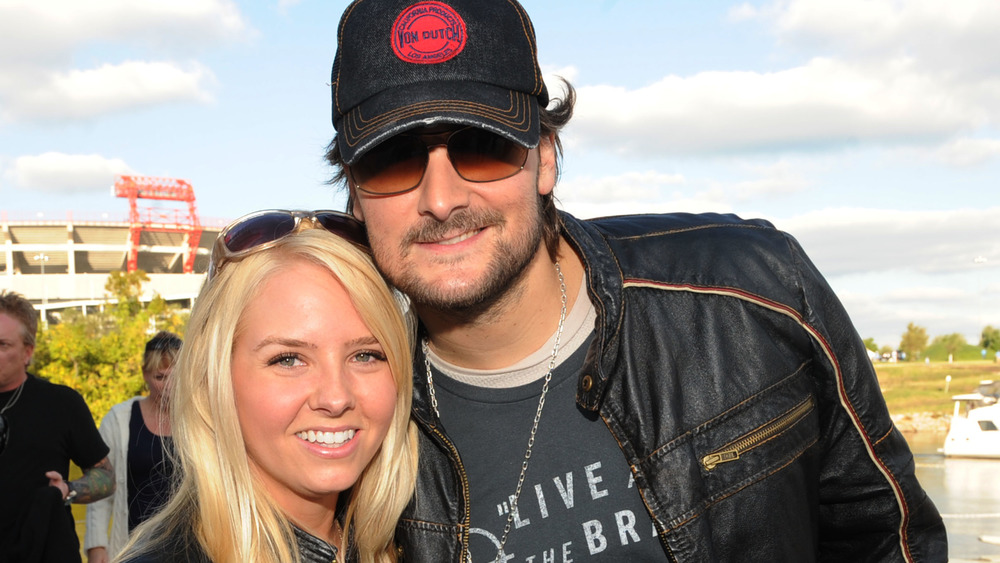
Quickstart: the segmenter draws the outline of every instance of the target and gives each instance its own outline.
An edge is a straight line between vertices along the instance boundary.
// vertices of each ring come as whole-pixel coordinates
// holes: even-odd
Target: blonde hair
[[[135,530],[123,555],[149,552],[186,535],[195,537],[200,547],[214,563],[254,561],[265,563],[300,561],[291,526],[283,512],[252,474],[241,433],[234,398],[231,373],[231,354],[243,313],[258,294],[266,281],[291,261],[304,260],[326,268],[342,283],[359,315],[382,346],[397,386],[394,418],[381,447],[353,487],[340,495],[340,506],[346,505],[344,551],[338,557],[344,560],[348,551],[363,563],[387,563],[396,561],[397,553],[393,539],[396,522],[413,493],[417,467],[417,431],[409,416],[412,388],[412,356],[414,336],[395,296],[380,276],[367,253],[323,229],[306,229],[283,238],[273,247],[250,255],[238,262],[227,263],[213,279],[204,284],[190,318],[183,349],[174,369],[171,416],[178,470],[174,495],[160,513]]]

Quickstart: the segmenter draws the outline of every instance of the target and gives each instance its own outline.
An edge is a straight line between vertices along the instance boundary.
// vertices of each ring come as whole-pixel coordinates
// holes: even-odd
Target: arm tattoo
[[[76,491],[77,495],[73,502],[83,504],[91,503],[109,496],[115,491],[114,470],[109,458],[105,457],[94,466],[83,470],[83,477],[72,482],[72,490]]]

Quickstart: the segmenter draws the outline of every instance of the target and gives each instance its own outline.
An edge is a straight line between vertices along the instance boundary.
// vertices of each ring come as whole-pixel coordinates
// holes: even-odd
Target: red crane
[[[118,177],[114,185],[115,197],[128,198],[130,206],[129,222],[130,226],[130,248],[127,266],[127,271],[132,272],[137,269],[140,238],[142,231],[158,232],[177,232],[185,234],[187,250],[183,266],[184,273],[192,273],[201,235],[203,230],[197,216],[194,190],[190,183],[185,180],[170,178],[122,175]],[[162,209],[137,206],[137,199],[144,199],[187,202],[187,213],[182,209]]]

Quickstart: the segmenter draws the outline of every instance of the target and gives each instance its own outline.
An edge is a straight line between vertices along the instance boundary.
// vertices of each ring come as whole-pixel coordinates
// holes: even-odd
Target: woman
[[[112,407],[101,423],[100,432],[110,451],[109,456],[115,471],[116,494],[87,506],[86,529],[84,543],[89,563],[107,563],[126,543],[129,532],[159,509],[167,499],[172,465],[166,453],[171,433],[165,389],[182,344],[181,338],[172,333],[162,330],[146,343],[143,356],[142,373],[149,392],[146,397],[135,397]]]
[[[130,563],[177,561],[245,562],[334,561],[389,562],[398,559],[393,539],[396,521],[413,493],[417,459],[415,430],[409,420],[413,336],[400,305],[375,268],[366,249],[363,227],[350,216],[335,212],[264,211],[250,215],[227,227],[217,239],[207,280],[194,307],[174,377],[171,412],[180,483],[163,511],[136,529],[121,559]]]

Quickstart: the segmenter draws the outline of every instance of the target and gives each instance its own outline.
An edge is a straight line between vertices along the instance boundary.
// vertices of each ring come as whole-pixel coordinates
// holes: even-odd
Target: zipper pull
[[[739,452],[735,449],[717,452],[707,455],[702,459],[702,463],[706,470],[710,471],[714,469],[718,464],[738,460],[739,458]]]

